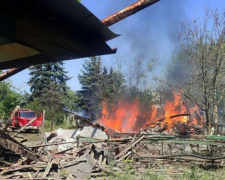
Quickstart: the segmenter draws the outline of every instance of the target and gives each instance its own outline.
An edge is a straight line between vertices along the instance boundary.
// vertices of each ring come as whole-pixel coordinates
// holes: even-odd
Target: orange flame
[[[162,128],[165,126],[167,126],[166,130],[169,130],[175,127],[177,122],[186,125],[190,125],[194,124],[198,126],[203,126],[204,118],[200,114],[199,109],[197,105],[193,107],[188,107],[188,105],[185,105],[179,93],[173,92],[174,99],[170,101],[166,101],[166,102],[161,109],[157,105],[152,105],[149,109],[151,113],[148,115],[140,112],[139,104],[139,100],[137,99],[131,102],[119,101],[117,106],[113,106],[110,110],[106,102],[103,103],[102,116],[98,123],[101,124],[112,129],[123,133],[134,132],[138,132],[142,128],[147,128],[154,127],[156,123],[160,123]],[[160,109],[162,113],[160,113]]]

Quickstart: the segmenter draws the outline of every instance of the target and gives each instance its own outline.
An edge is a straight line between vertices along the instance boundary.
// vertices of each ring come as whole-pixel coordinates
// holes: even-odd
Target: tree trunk
[[[217,104],[214,104],[213,113],[214,120],[215,124],[215,132],[218,133],[218,109]]]
[[[54,121],[54,113],[52,114],[51,123],[51,128],[50,126],[51,132],[53,131]]]
[[[207,134],[211,134],[211,124],[209,115],[209,111],[207,109],[205,112],[206,125],[207,129]]]

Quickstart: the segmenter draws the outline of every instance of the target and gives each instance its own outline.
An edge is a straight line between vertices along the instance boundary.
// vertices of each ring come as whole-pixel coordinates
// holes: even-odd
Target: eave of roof
[[[18,43],[41,53],[39,54],[20,58],[8,59],[0,56],[0,70],[16,67],[21,67],[54,61],[59,61],[80,58],[114,53],[117,51],[111,49],[105,42],[118,36],[108,29],[103,23],[81,4],[76,0],[29,0],[6,0],[0,2],[0,20],[8,19],[6,21],[9,25],[10,32],[7,31],[7,25],[5,31],[0,29],[0,37],[4,39],[9,39],[8,44]]]

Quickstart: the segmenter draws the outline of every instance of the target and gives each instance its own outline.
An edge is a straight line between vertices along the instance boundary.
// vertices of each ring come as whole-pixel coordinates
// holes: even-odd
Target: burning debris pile
[[[204,120],[197,105],[193,107],[189,105],[184,103],[180,94],[173,92],[172,100],[167,100],[165,104],[161,107],[162,106],[153,105],[147,109],[147,111],[142,112],[139,101],[137,100],[130,102],[119,101],[117,106],[112,107],[110,111],[105,102],[103,105],[102,113],[102,117],[99,121],[99,124],[106,126],[119,132],[125,133],[129,133],[142,131],[160,133],[167,133],[172,134],[179,133],[183,134],[192,133],[200,133],[200,134],[204,132],[203,126]]]
[[[53,132],[45,133],[45,138],[41,141],[27,142],[23,139],[18,140],[21,130],[11,136],[4,129],[0,130],[0,145],[1,149],[0,162],[1,166],[0,169],[2,178],[15,179],[13,178],[36,179],[78,179],[104,177],[110,174],[116,177],[116,174],[125,171],[125,166],[124,161],[128,160],[132,162],[133,167],[137,169],[139,173],[137,176],[142,175],[143,171],[146,167],[159,161],[168,164],[182,162],[195,162],[209,164],[219,164],[223,165],[225,142],[225,136],[205,136],[203,126],[204,121],[198,108],[189,106],[183,102],[180,95],[175,93],[172,100],[166,102],[162,107],[153,105],[150,107],[148,112],[142,112],[139,107],[138,99],[132,103],[125,103],[120,101],[117,107],[113,107],[110,112],[106,104],[103,105],[102,118],[97,122],[93,122],[89,119],[75,114],[75,117],[87,124],[82,130],[67,130],[59,129]]]

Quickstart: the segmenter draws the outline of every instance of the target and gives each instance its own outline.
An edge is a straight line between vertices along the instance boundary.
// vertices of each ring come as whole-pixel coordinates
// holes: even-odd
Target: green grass
[[[137,180],[135,179],[142,180],[162,180],[166,179],[185,180],[224,180],[225,178],[225,168],[212,167],[202,166],[197,166],[185,167],[183,164],[185,170],[180,174],[167,173],[166,169],[159,166],[157,168],[153,167],[146,168],[146,172],[142,173],[138,172],[138,170],[131,168],[133,167],[131,162],[124,162],[124,165],[121,167],[122,171],[115,171],[113,170],[113,166],[110,166],[109,170],[106,174],[106,176],[102,179],[109,180]]]

